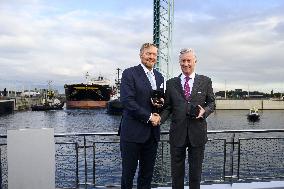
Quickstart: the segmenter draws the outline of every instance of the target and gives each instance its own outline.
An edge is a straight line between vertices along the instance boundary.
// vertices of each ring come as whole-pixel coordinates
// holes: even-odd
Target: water
[[[0,134],[6,134],[8,129],[34,128],[54,128],[55,133],[71,133],[94,132],[106,132],[117,131],[120,120],[120,117],[116,116],[109,116],[104,108],[99,110],[69,110],[47,111],[34,111],[16,112],[12,114],[0,117]]]
[[[247,110],[217,110],[212,114],[211,114],[208,120],[208,128],[209,130],[228,129],[283,129],[284,127],[284,110],[266,110],[260,111],[260,116],[261,114],[260,120],[256,122],[252,122],[248,121],[246,116],[248,112]]]
[[[8,129],[35,128],[54,128],[55,133],[72,133],[117,132],[121,117],[119,116],[111,116],[107,114],[105,109],[98,110],[64,110],[35,112],[31,111],[16,112],[12,114],[0,117],[0,134],[6,134]],[[284,110],[267,110],[260,112],[261,116],[259,122],[248,122],[246,115],[249,112],[245,110],[217,110],[207,119],[208,125],[208,130],[249,129],[284,129]],[[101,185],[108,184],[119,183],[121,171],[120,166],[119,143],[108,147],[106,144],[98,144],[96,159],[98,159],[96,170],[96,182]],[[206,153],[203,177],[207,179],[218,179],[222,177],[222,168],[223,146],[222,142],[214,141],[207,145],[208,152]],[[68,172],[64,170],[65,165],[57,171],[57,179],[59,176],[61,180],[74,180],[74,164],[76,160],[73,156],[68,159],[71,170]],[[250,160],[241,160],[241,168],[244,167],[246,172],[240,173],[247,177],[252,175],[246,175],[246,173],[252,174],[259,171],[259,164],[263,164],[264,160],[259,160],[256,165],[252,164]],[[165,177],[166,181],[170,180],[169,160],[169,156],[165,156],[163,165],[159,162],[156,163],[159,168],[155,172],[156,176],[154,180],[161,181],[159,170],[162,168],[166,173]],[[271,147],[275,147],[273,153],[269,151],[271,149],[261,149],[261,152],[267,150],[267,154],[275,154],[275,150],[279,152],[278,146],[283,149],[283,141],[275,141]],[[254,152],[254,149],[258,149],[258,140],[251,150],[244,145],[246,152],[250,152],[244,157],[252,158],[260,151]],[[79,181],[84,183],[84,162],[82,158],[79,162]],[[92,172],[92,163],[93,153],[92,148],[87,150],[88,171]],[[276,160],[280,162],[279,168],[280,173],[284,171],[283,158],[279,158],[281,155],[281,148]],[[73,187],[75,182],[63,182],[57,181],[57,186],[66,187]],[[66,147],[59,147],[59,151],[63,153],[75,153],[70,151],[71,148]],[[274,173],[276,169],[270,170],[265,165],[261,168],[262,172]],[[232,135],[222,135],[214,136],[210,135],[209,138],[228,138]],[[169,127],[169,121],[165,124],[160,129],[167,131]],[[58,162],[63,164],[66,159],[58,156]],[[88,182],[92,182],[92,173],[87,177]],[[79,156],[83,154],[82,147],[79,151]],[[256,137],[261,134],[247,134]],[[272,157],[267,156],[269,160]],[[227,172],[230,170],[227,168]]]
[[[98,110],[75,110],[43,111],[35,112],[37,111],[32,111],[16,112],[10,115],[0,116],[0,134],[6,134],[8,129],[35,128],[54,128],[56,133],[71,133],[100,132],[108,132],[117,131],[120,121],[120,116],[111,116],[107,114],[105,109]],[[259,122],[249,122],[246,117],[248,111],[244,110],[218,110],[211,114],[207,120],[208,124],[208,130],[235,129],[284,129],[284,110],[265,110],[261,112],[261,116]],[[168,130],[168,123],[167,123],[160,128],[163,130]]]

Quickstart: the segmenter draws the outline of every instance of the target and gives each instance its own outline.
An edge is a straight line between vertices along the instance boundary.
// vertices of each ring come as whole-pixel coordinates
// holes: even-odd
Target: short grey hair
[[[186,53],[192,53],[196,60],[197,62],[197,59],[194,49],[190,48],[184,48],[180,50],[180,54],[179,57],[180,59],[181,55],[185,54]]]

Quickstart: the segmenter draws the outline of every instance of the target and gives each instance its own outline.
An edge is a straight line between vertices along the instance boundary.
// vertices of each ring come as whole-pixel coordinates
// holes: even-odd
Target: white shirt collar
[[[150,71],[150,73],[154,76],[153,68],[152,70],[149,70],[148,71],[148,67],[147,69],[145,65],[141,63],[141,65],[143,69],[146,74],[146,76],[149,71]]]
[[[192,79],[190,80],[194,80],[196,74],[195,73],[194,71],[189,77]],[[181,77],[181,81],[184,81],[186,76],[182,73]]]

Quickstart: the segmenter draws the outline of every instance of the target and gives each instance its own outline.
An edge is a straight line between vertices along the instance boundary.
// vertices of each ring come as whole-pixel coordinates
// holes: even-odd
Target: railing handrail
[[[216,156],[220,156],[221,162],[220,167],[215,170],[221,173],[218,177],[219,180],[204,180],[204,182],[231,182],[229,183],[237,182],[247,177],[243,172],[244,166],[247,163],[241,159],[241,155],[243,155],[243,149],[241,147],[246,145],[241,142],[242,140],[259,139],[269,139],[281,141],[284,139],[283,135],[284,129],[245,129],[241,130],[209,130],[208,134],[218,134],[212,136],[209,140],[223,140],[217,144],[218,149],[214,152]],[[74,163],[76,169],[75,174],[76,186],[83,185],[92,185],[96,186],[96,150],[97,149],[96,143],[119,143],[119,137],[112,137],[118,134],[115,130],[111,132],[96,132],[84,133],[86,132],[78,133],[55,133],[53,137],[57,137],[58,141],[65,137],[72,139],[72,140],[65,142],[59,142],[55,144],[72,144],[72,148],[76,153],[71,155],[76,158],[73,163]],[[236,133],[243,133],[247,134],[256,133],[276,133],[282,137],[271,137],[271,134],[267,137],[245,138],[241,135],[236,135]],[[269,178],[272,179],[284,178],[281,174],[270,174],[266,177],[261,176],[255,178],[253,174],[250,179],[254,179],[256,180]],[[164,148],[164,144],[168,145],[168,138],[161,141],[161,164],[164,165]],[[97,136],[108,136],[115,139],[114,140],[108,141],[97,141],[95,140]],[[0,138],[2,138],[2,142],[0,146],[6,146],[7,134],[1,134]],[[162,184],[163,184],[168,172],[164,170],[162,166]],[[79,159],[82,160],[80,166],[82,167],[83,172],[80,172],[81,178],[80,180],[79,177]],[[213,138],[219,134],[225,134],[226,138]],[[168,135],[169,131],[162,130],[160,135]],[[90,173],[88,166],[92,164],[93,173]],[[0,182],[2,179],[2,168],[0,165]],[[93,155],[93,160],[87,160],[88,155]],[[283,152],[280,150],[277,157],[283,156]],[[93,176],[93,180],[90,184],[89,175]],[[211,150],[215,148],[207,148]],[[277,160],[281,161],[279,157]],[[281,145],[284,143],[278,143]],[[120,155],[116,156],[120,158]],[[0,162],[2,164],[1,157]],[[1,187],[1,182],[0,183],[0,189]],[[1,148],[0,153],[1,155]]]
[[[207,133],[208,134],[228,133],[261,133],[278,132],[284,132],[284,129],[245,129],[243,130],[208,130]],[[116,132],[97,132],[79,133],[55,133],[55,137],[75,136],[95,136],[93,135],[102,136],[107,136],[116,135],[119,133],[115,131]],[[161,131],[162,136],[163,135],[165,135],[169,134],[169,131]],[[0,138],[7,138],[7,134],[2,134],[1,133]]]

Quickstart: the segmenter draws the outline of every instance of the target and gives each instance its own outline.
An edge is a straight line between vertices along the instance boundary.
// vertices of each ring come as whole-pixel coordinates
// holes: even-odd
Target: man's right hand
[[[157,113],[153,113],[150,120],[153,126],[158,126],[160,123],[161,118],[159,114]]]

